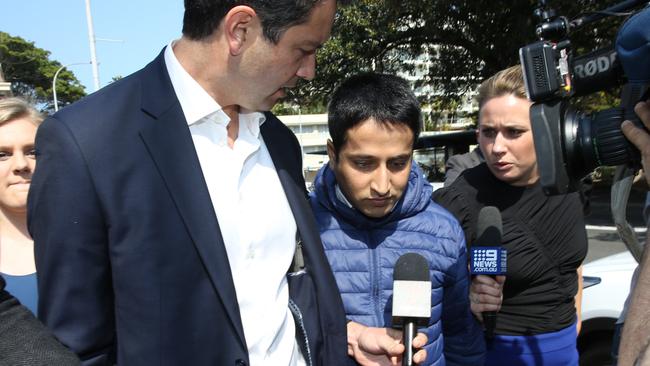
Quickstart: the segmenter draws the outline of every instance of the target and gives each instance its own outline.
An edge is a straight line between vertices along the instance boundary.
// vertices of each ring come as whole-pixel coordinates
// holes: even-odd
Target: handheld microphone
[[[405,349],[402,361],[402,366],[409,366],[413,365],[413,351],[412,341],[416,334],[416,326],[426,326],[431,314],[431,283],[428,263],[425,258],[418,254],[414,253],[406,253],[399,258],[395,265],[393,277],[392,325],[401,324],[403,329],[403,342]]]
[[[477,225],[477,238],[470,250],[470,275],[505,275],[507,271],[507,250],[501,247],[502,227],[502,219],[499,210],[493,206],[486,206],[481,209],[478,216]],[[490,339],[494,336],[494,331],[496,324],[496,312],[492,311],[482,313],[487,338]]]

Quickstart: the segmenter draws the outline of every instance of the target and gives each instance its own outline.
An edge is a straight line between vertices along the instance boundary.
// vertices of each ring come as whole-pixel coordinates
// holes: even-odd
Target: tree
[[[62,65],[59,61],[49,60],[50,52],[35,46],[33,42],[27,41],[20,37],[15,37],[0,31],[0,61],[6,80],[12,83],[12,92],[17,96],[22,96],[36,104],[42,105],[43,110],[49,111],[53,109],[52,81],[55,73]],[[56,89],[59,106],[70,104],[86,95],[84,88],[79,81],[70,70],[64,69],[58,74]]]
[[[536,40],[535,27],[540,20],[532,15],[538,3],[534,0],[360,0],[346,7],[342,7],[336,19],[331,39],[318,54],[318,70],[316,79],[291,93],[290,98],[292,103],[311,106],[323,106],[336,85],[344,78],[360,71],[374,70],[380,72],[414,71],[419,65],[407,61],[419,59],[428,60],[427,67],[414,86],[433,85],[436,92],[431,98],[456,99],[464,93],[476,87],[481,81],[500,70],[519,62],[518,53],[519,48]],[[571,38],[576,53],[580,54],[612,43],[623,18],[609,18],[586,26],[572,33]],[[611,0],[578,0],[570,2],[552,2],[558,14],[573,18],[582,13],[599,10],[611,5]],[[425,104],[434,100],[423,100]]]

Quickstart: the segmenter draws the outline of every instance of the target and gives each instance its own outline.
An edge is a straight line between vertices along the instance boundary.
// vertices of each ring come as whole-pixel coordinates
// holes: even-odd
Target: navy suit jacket
[[[141,70],[60,111],[41,125],[36,136],[37,164],[28,200],[29,229],[34,239],[39,291],[39,316],[61,341],[80,356],[85,365],[202,365],[248,365],[247,350],[232,278],[224,244],[187,123],[170,81],[162,54]],[[326,260],[304,187],[299,146],[295,137],[277,118],[269,113],[261,131],[273,160],[302,237],[308,282],[290,290],[297,297],[305,295],[303,314],[310,339],[309,354],[315,364],[336,365],[347,362],[345,316],[336,284]]]

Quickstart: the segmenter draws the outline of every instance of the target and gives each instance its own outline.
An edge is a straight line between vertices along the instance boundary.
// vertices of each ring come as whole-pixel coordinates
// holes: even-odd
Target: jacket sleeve
[[[444,186],[446,187],[451,185],[466,169],[470,169],[480,164],[484,160],[479,148],[477,147],[470,152],[449,157],[445,164],[445,175]]]
[[[457,260],[450,269],[449,281],[445,286],[443,298],[442,318],[444,342],[444,355],[448,366],[475,366],[483,365],[485,354],[485,344],[482,329],[471,313],[469,299],[469,281],[467,254],[463,233],[459,226],[455,225],[454,233],[456,238],[456,244],[459,248]]]
[[[47,329],[40,323],[28,309],[23,306],[12,296],[4,290],[5,285],[4,281],[0,276],[0,364],[7,365],[66,366],[79,365],[79,361],[74,354],[57,342]]]
[[[50,117],[39,128],[36,138],[37,166],[32,181],[28,199],[28,223],[30,232],[34,240],[39,292],[39,317],[53,332],[62,343],[79,355],[85,365],[108,365],[114,363],[115,347],[115,334],[113,301],[107,230],[108,225],[104,220],[100,203],[83,155],[72,133],[66,124]]]
[[[445,166],[445,175],[444,186],[446,187],[451,185],[466,168],[472,167],[468,161],[468,158],[463,154],[459,155],[453,155],[446,161]]]

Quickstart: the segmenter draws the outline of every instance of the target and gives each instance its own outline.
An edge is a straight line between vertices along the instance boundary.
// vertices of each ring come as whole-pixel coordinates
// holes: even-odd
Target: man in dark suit
[[[306,197],[298,142],[290,130],[268,111],[299,78],[310,80],[315,74],[315,51],[328,39],[336,8],[336,0],[250,0],[246,1],[186,0],[182,39],[171,42],[155,60],[143,69],[58,112],[42,124],[36,139],[38,164],[29,195],[29,229],[35,241],[39,286],[39,316],[61,341],[79,355],[85,365],[341,365],[347,362],[346,323],[336,284],[327,263]]]

